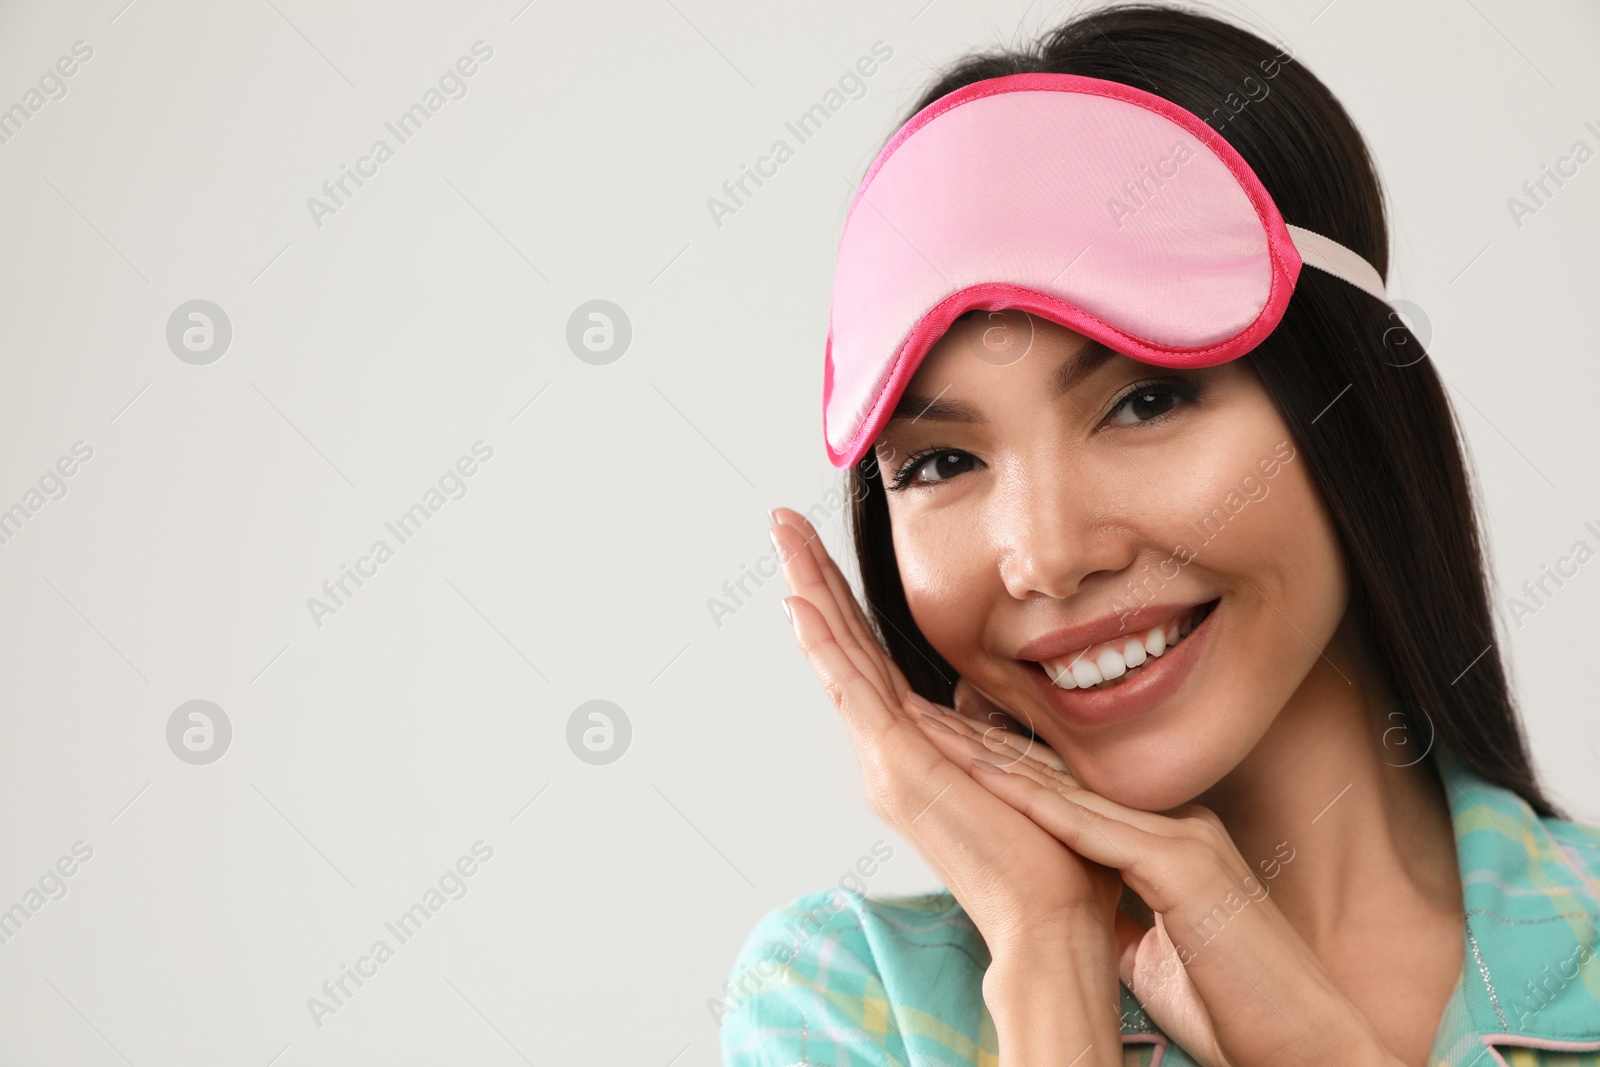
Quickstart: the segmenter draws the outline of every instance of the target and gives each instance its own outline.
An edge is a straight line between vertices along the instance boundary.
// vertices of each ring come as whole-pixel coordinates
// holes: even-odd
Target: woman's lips
[[[1178,645],[1209,610],[1213,602],[1184,609],[1139,631],[1094,644],[1058,658],[1040,661],[1041,666],[1059,688],[1070,690],[1110,684]]]
[[[1145,713],[1160,705],[1180,687],[1206,648],[1220,600],[1185,610],[1156,625],[1044,663],[1023,660],[1040,694],[1062,720],[1087,727],[1122,721]]]

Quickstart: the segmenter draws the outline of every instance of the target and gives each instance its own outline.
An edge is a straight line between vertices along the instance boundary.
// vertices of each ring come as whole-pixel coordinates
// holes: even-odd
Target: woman
[[[1030,51],[969,57],[937,80],[868,173],[841,240],[825,391],[827,452],[849,474],[864,611],[804,515],[773,511],[796,637],[853,736],[876,811],[938,871],[949,892],[882,901],[843,891],[812,894],[766,917],[748,939],[716,1011],[728,1064],[1206,1064],[1600,1064],[1600,831],[1565,821],[1538,785],[1499,659],[1472,499],[1453,419],[1434,367],[1382,297],[1388,245],[1380,188],[1358,132],[1330,92],[1295,60],[1241,29],[1200,15],[1141,4],[1073,18]]]

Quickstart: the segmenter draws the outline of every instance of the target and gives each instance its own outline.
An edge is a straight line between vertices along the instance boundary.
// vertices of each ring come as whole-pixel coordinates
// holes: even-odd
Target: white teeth
[[[1071,670],[1072,675],[1079,688],[1087,688],[1095,685],[1104,680],[1101,672],[1096,664],[1085,659],[1080,658],[1073,663]]]
[[[1073,689],[1077,687],[1071,670],[1063,666],[1058,666],[1053,663],[1048,662],[1041,664],[1055,686],[1065,689]]]
[[[1040,664],[1054,685],[1064,689],[1092,688],[1122,677],[1132,669],[1140,667],[1150,659],[1159,657],[1189,634],[1196,624],[1192,613],[1185,613],[1184,620],[1152,627],[1142,635],[1125,639],[1121,647],[1109,643],[1084,649],[1071,658],[1063,658]],[[1092,660],[1089,655],[1097,646],[1099,650]]]
[[[1098,656],[1095,662],[1103,680],[1111,680],[1121,676],[1127,672],[1127,665],[1119,652],[1112,648],[1106,648]]]

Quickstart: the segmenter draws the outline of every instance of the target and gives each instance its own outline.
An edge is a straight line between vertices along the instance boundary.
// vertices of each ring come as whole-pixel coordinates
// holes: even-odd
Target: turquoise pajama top
[[[831,889],[805,895],[760,919],[736,957],[725,994],[715,1004],[725,1067],[998,1067],[996,1031],[983,999],[981,983],[991,957],[976,927],[949,891],[879,900]],[[1487,782],[1442,749],[1435,755],[1452,813],[1465,911],[1463,971],[1438,1024],[1428,1067],[1600,1067],[1600,829],[1539,816],[1515,793]],[[1126,1067],[1193,1067],[1195,1061],[1153,1025],[1129,990],[1122,986],[1122,1036]]]

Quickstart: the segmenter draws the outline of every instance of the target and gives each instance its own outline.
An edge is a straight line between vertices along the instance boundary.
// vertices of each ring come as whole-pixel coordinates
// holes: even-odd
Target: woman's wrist
[[[1060,1066],[1071,1063],[1076,1067],[1119,1067],[1122,1063],[1120,990],[1113,947],[1107,938],[1104,944],[1094,941],[1079,942],[1074,946],[1053,946],[1050,951],[1003,955],[993,960],[983,979],[983,997],[996,1026],[1000,1067]]]

